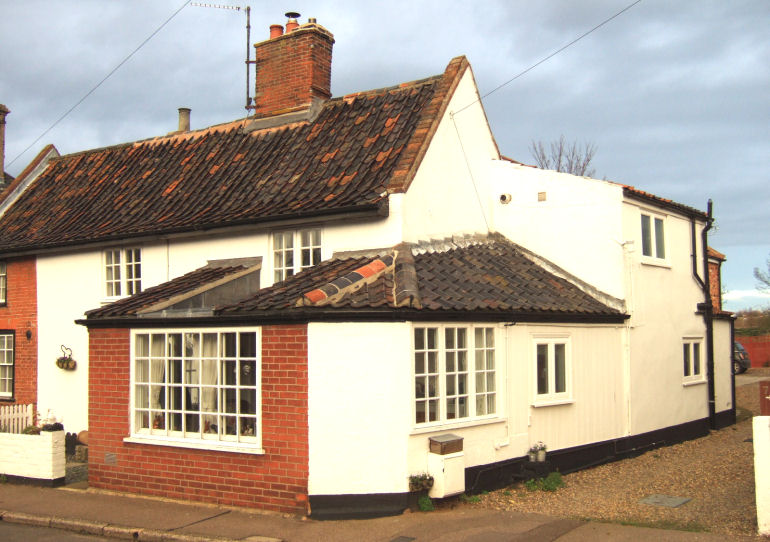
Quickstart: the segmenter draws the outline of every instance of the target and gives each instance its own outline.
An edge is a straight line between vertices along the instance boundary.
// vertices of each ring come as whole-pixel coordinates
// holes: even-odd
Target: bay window
[[[261,387],[260,382],[260,334],[258,329],[233,331],[201,330],[133,332],[132,377],[132,432],[134,436],[195,442],[204,445],[208,443],[238,443],[256,446],[261,439],[260,428]]]
[[[497,376],[494,328],[478,326],[442,326],[414,327],[414,351],[415,415],[414,420],[416,424],[451,423],[497,414]]]

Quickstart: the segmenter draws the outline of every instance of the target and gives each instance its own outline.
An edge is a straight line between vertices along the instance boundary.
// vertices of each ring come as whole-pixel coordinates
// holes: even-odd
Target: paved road
[[[39,542],[111,542],[117,539],[108,538],[97,536],[76,534],[60,529],[23,525],[4,522],[0,522],[0,539],[4,542],[28,542],[32,541]]]

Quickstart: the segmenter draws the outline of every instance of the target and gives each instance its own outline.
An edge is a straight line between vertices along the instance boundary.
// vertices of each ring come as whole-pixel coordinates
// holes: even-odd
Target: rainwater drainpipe
[[[709,424],[710,429],[716,429],[715,387],[714,366],[713,309],[710,290],[710,282],[708,266],[708,232],[713,226],[713,216],[712,212],[713,202],[709,198],[707,206],[707,222],[702,232],[702,245],[704,278],[701,280],[697,273],[695,250],[693,251],[693,269],[696,279],[702,286],[704,294],[704,303],[698,304],[698,310],[702,313],[706,327],[706,351],[708,398]],[[695,221],[691,219],[693,237],[692,242],[695,249]]]

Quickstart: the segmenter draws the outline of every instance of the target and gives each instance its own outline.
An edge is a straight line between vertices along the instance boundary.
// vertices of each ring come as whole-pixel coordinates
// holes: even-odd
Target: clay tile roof
[[[722,253],[711,247],[708,247],[708,249],[707,253],[709,258],[718,259],[716,260],[724,261],[726,260],[726,256]]]
[[[664,198],[655,195],[638,189],[632,186],[621,184],[625,196],[640,201],[650,203],[682,213],[688,216],[692,216],[702,218],[708,218],[707,214],[695,208]]]
[[[387,255],[328,260],[269,288],[259,291],[252,297],[237,304],[221,308],[219,314],[304,311],[306,316],[316,309],[350,311],[354,313],[360,309],[395,310],[404,308],[421,313],[472,313],[478,311],[506,315],[549,315],[556,318],[574,316],[623,318],[622,312],[606,304],[571,281],[548,270],[521,248],[498,234],[479,239],[433,243],[425,245],[398,245]],[[365,277],[359,270],[376,266],[377,271]],[[339,278],[345,278],[344,286]]]
[[[326,101],[316,116],[269,128],[249,118],[210,128],[72,154],[55,159],[0,219],[0,253],[47,248],[190,231],[352,211],[380,211],[388,192],[406,191],[452,93],[468,63],[462,56],[450,62],[444,75]]]

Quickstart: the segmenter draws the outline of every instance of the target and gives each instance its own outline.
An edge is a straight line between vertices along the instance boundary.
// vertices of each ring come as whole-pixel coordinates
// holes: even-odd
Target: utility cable
[[[186,0],[182,6],[180,7],[137,47],[116,66],[100,81],[92,88],[77,102],[63,114],[47,129],[9,163],[8,166],[12,165],[15,161],[28,151],[41,139],[54,128],[75,109],[83,102],[116,72],[120,68],[130,59],[147,43],[157,34],[180,12],[192,1]]]
[[[606,24],[630,9],[641,2],[643,0],[637,0],[595,26],[570,42],[519,73],[510,79],[499,85],[476,100],[456,111],[455,114],[459,113],[479,102],[490,95],[504,87],[512,82],[563,51],[576,43]]]

